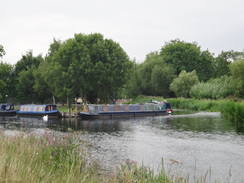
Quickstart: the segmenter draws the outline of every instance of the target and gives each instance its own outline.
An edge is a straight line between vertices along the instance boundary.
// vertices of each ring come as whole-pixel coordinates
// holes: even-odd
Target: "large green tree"
[[[80,96],[84,99],[94,103],[98,97],[104,102],[108,102],[119,90],[125,84],[127,73],[132,64],[129,60],[127,55],[119,44],[110,39],[106,39],[100,34],[92,34],[88,35],[80,34],[75,34],[74,38],[71,38],[63,42],[59,49],[52,57],[46,76],[53,78],[52,84],[55,90],[54,94],[60,98],[66,98],[70,102],[72,98]],[[54,77],[55,73],[58,77]]]
[[[37,68],[42,60],[43,60],[42,56],[40,53],[37,57],[33,56],[33,51],[31,50],[28,51],[27,51],[25,55],[22,55],[22,58],[16,63],[15,68],[15,72],[18,77],[18,75],[19,73],[24,70],[26,71],[27,70],[30,68],[35,67]]]
[[[190,93],[191,87],[200,82],[199,81],[199,80],[195,70],[191,72],[186,72],[184,69],[179,75],[178,77],[174,79],[172,83],[170,85],[170,90],[172,90],[174,92],[177,97],[183,97],[188,98],[190,97]]]
[[[19,102],[24,103],[35,103],[37,102],[36,98],[36,94],[33,87],[35,83],[35,80],[33,74],[34,68],[29,68],[28,70],[24,70],[19,73],[18,78],[18,83],[17,87],[18,97]]]
[[[210,79],[213,75],[213,62],[214,58],[212,54],[207,50],[205,51],[201,51],[200,46],[197,45],[197,43],[189,43],[176,39],[177,40],[172,40],[166,43],[161,49],[160,53],[166,63],[171,64],[176,70],[176,74],[178,75],[183,69],[187,72],[191,72],[191,71],[195,70],[200,80],[206,81],[206,80]]]
[[[231,50],[232,51],[223,51],[215,58],[213,66],[214,66],[214,77],[219,77],[225,75],[226,75],[230,76],[231,74],[229,66],[230,63],[238,59],[243,59],[244,57],[244,52],[239,52]]]
[[[56,86],[56,82],[54,82],[59,80],[55,78],[60,78],[60,70],[55,67],[55,62],[53,62],[54,55],[57,53],[62,44],[62,42],[61,40],[53,39],[53,42],[50,44],[49,49],[44,61],[43,61],[39,64],[38,69],[34,72],[34,76],[36,81],[34,87],[35,91],[41,91],[43,96],[44,95],[45,95],[44,99],[50,98],[51,95],[52,99],[52,103],[55,104],[56,102],[56,97],[58,97],[58,95],[55,95],[55,91],[57,93],[61,93],[56,91],[57,87]],[[46,93],[43,92],[43,88],[45,88]],[[62,80],[59,81],[62,82]]]
[[[37,56],[33,56],[33,55],[32,51],[28,51],[27,54],[22,56],[21,60],[17,62],[15,68],[15,72],[17,80],[16,88],[17,92],[17,96],[18,100],[22,103],[29,103],[33,102],[38,103],[42,103],[43,101],[43,92],[47,92],[48,94],[48,90],[35,90],[34,88],[35,84],[37,85],[40,78],[37,78],[37,73],[36,75],[36,79],[34,74],[38,68],[39,64],[44,61],[41,54]]]
[[[128,80],[127,78],[126,83],[120,92],[120,98],[134,98],[141,94],[141,83],[139,78],[140,76],[140,74],[138,70],[139,64],[134,60],[132,63],[132,65],[128,73]]]
[[[141,94],[146,95],[160,95],[165,97],[169,97],[170,94],[169,87],[170,84],[176,76],[174,73],[175,71],[173,67],[165,62],[162,57],[157,53],[159,52],[153,52],[149,54],[148,54],[144,63],[139,64],[137,73],[139,82],[138,83],[141,89]]]

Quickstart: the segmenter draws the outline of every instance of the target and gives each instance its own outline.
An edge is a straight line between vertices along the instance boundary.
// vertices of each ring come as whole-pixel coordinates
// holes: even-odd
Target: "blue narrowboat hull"
[[[31,112],[27,111],[17,111],[17,116],[24,117],[42,117],[48,115],[48,117],[59,117],[60,114],[58,110],[54,111],[50,111],[40,112],[35,112],[29,111]]]
[[[0,104],[0,116],[15,116],[16,115],[16,111],[18,110],[14,110],[14,105],[12,104]]]
[[[0,111],[0,116],[15,116],[16,114],[16,110],[9,110],[5,111]]]

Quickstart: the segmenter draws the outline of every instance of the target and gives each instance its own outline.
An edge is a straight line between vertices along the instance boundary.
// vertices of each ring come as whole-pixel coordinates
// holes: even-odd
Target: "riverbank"
[[[179,182],[179,180],[186,180],[183,182],[187,182],[187,179],[175,176],[168,177],[163,166],[157,175],[150,168],[143,166],[138,166],[136,162],[129,160],[121,163],[121,165],[110,172],[105,173],[100,171],[99,166],[96,162],[91,160],[89,156],[89,142],[85,140],[81,140],[79,137],[81,133],[77,133],[56,134],[49,131],[46,133],[37,134],[23,133],[18,133],[14,135],[7,135],[0,131],[0,181],[3,182],[77,182],[109,182],[113,183],[120,182]]]

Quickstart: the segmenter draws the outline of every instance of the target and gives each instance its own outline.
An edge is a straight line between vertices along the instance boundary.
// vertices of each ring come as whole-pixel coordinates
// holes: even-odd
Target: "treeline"
[[[105,39],[100,33],[86,35],[84,34],[75,34],[74,37],[64,41],[54,39],[50,45],[47,55],[43,56],[42,55],[34,56],[30,49],[15,65],[0,62],[0,101],[5,102],[9,99],[14,99],[21,103],[31,103],[64,102],[72,103],[75,98],[81,97],[86,102],[96,103],[99,97],[102,103],[107,103],[116,98],[124,98],[135,97],[139,95],[148,95],[155,96],[172,97],[220,99],[231,96],[240,97],[244,97],[244,52],[230,51],[223,51],[216,57],[212,53],[207,50],[202,51],[200,46],[196,43],[190,43],[177,39],[166,42],[159,51],[149,53],[143,63],[137,63],[136,60],[130,60],[128,56],[118,43],[110,39]],[[4,47],[0,44],[0,58],[5,55]]]

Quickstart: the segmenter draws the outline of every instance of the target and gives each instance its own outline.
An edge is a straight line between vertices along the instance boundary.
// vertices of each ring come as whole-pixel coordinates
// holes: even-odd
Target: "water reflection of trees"
[[[222,117],[211,116],[207,116],[195,117],[194,116],[190,117],[189,116],[185,117],[179,116],[180,117],[171,116],[173,117],[167,116],[163,117],[159,117],[152,120],[152,124],[155,127],[162,129],[173,129],[179,131],[193,131],[200,132],[217,133],[230,132],[234,132],[232,131],[239,133],[244,134],[244,126],[237,126],[230,122],[226,119]]]

